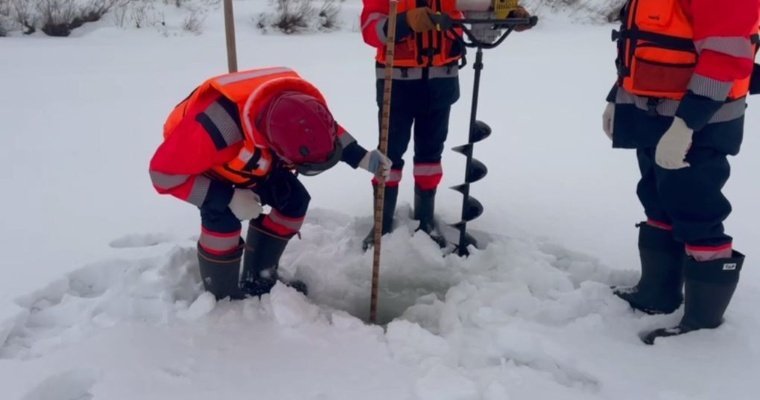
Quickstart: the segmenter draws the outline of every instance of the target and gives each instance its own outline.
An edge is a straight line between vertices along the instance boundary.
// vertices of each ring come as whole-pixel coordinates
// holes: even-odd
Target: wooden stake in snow
[[[224,0],[224,14],[225,28],[227,52],[228,68],[230,73],[237,72],[237,61],[236,52],[235,33],[232,0]]]
[[[392,77],[395,46],[397,11],[398,0],[390,0],[390,7],[387,34],[384,76],[384,86],[380,135],[378,148],[383,154],[387,154],[391,99]],[[378,182],[375,196],[374,219],[374,236],[373,259],[370,315],[369,319],[371,323],[376,323],[377,317],[379,282],[379,273],[384,200],[385,194],[385,181],[382,176],[378,176]]]

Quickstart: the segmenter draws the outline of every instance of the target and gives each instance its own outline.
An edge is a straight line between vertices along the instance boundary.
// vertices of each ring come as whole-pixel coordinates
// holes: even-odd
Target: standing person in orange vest
[[[746,101],[756,48],[760,9],[759,0],[737,0],[719,3],[705,0],[629,0],[621,12],[622,30],[616,33],[618,48],[618,80],[607,98],[608,104],[603,115],[603,128],[615,148],[636,148],[641,177],[636,190],[648,220],[639,224],[639,247],[641,263],[641,279],[633,288],[616,289],[615,293],[636,309],[652,314],[671,313],[685,303],[684,316],[675,327],[643,333],[642,341],[653,345],[655,338],[682,334],[694,330],[719,327],[737,285],[745,256],[733,249],[731,237],[724,232],[723,222],[731,211],[730,203],[720,191],[731,174],[726,156],[738,154],[742,139]]]
[[[320,91],[293,71],[283,66],[238,72],[211,78],[198,87],[172,111],[164,126],[164,140],[150,162],[150,175],[154,186],[160,194],[169,194],[199,207],[202,227],[198,245],[198,260],[204,287],[218,299],[229,297],[234,299],[268,293],[278,279],[278,262],[288,242],[300,230],[311,198],[299,179],[297,175],[314,176],[332,167],[340,160],[355,168],[360,167],[377,175],[389,176],[390,160],[377,150],[367,151],[356,142],[353,137],[334,120]],[[242,220],[250,220],[246,241],[240,239]],[[291,281],[290,285],[306,294],[305,284]],[[271,205],[271,213],[262,214],[262,205]]]
[[[419,229],[431,236],[439,245],[444,246],[446,241],[436,232],[436,223],[434,216],[436,190],[442,178],[441,157],[448,132],[449,115],[452,106],[459,98],[458,64],[464,53],[463,45],[449,33],[437,29],[430,14],[443,13],[454,19],[463,19],[463,12],[457,9],[455,0],[399,0],[398,9],[388,145],[388,155],[393,163],[389,179],[386,183],[382,233],[390,233],[393,227],[393,220],[404,163],[403,156],[413,135],[414,139],[414,219],[419,221]],[[389,0],[363,0],[363,10],[361,14],[361,28],[364,41],[377,49],[376,58],[376,99],[379,109],[382,109]],[[510,17],[525,18],[531,16],[521,7],[511,12]],[[371,230],[363,245],[365,250],[374,242]],[[515,30],[522,31],[531,26],[524,26]],[[373,187],[377,185],[377,180],[373,180]]]

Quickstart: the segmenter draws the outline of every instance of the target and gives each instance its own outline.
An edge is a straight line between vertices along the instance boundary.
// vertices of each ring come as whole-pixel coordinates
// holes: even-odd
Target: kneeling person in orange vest
[[[278,263],[290,238],[297,234],[303,222],[311,198],[297,175],[316,176],[341,161],[387,178],[390,171],[391,160],[377,150],[368,151],[359,145],[351,135],[334,120],[320,91],[291,69],[276,67],[237,72],[209,79],[198,87],[171,112],[164,126],[164,140],[151,160],[149,174],[158,193],[172,195],[199,207],[202,227],[198,245],[198,260],[204,287],[219,299],[227,297],[235,299],[268,293],[278,279]],[[240,237],[242,220],[251,220],[245,242]],[[290,282],[291,286],[306,293],[306,286],[300,282]],[[262,214],[262,205],[272,206],[270,214]]]

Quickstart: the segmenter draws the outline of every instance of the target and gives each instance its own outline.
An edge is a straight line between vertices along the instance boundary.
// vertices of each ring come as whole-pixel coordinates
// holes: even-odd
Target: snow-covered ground
[[[640,343],[637,332],[677,321],[681,314],[652,317],[633,312],[607,289],[610,284],[634,283],[637,276],[636,228],[643,214],[634,195],[637,171],[633,152],[612,149],[601,130],[600,116],[613,73],[609,27],[573,25],[561,17],[545,18],[537,29],[513,37],[485,55],[479,117],[493,126],[494,134],[475,149],[476,157],[489,165],[489,176],[472,186],[472,192],[485,206],[485,215],[469,225],[489,244],[468,258],[444,257],[428,238],[414,234],[408,215],[412,196],[411,171],[406,171],[397,215],[401,226],[383,242],[380,312],[385,327],[366,325],[372,254],[361,253],[360,240],[370,227],[371,193],[368,174],[342,165],[318,177],[302,179],[314,197],[301,240],[293,240],[283,259],[284,274],[306,280],[312,292],[308,299],[281,285],[262,299],[217,303],[200,289],[194,246],[200,221],[194,208],[154,193],[147,174],[147,163],[159,142],[165,114],[199,82],[226,69],[221,12],[210,13],[203,35],[161,35],[155,30],[126,30],[95,25],[76,31],[73,38],[17,37],[0,39],[0,202],[3,212],[0,244],[0,399],[19,400],[258,398],[332,400],[344,399],[455,400],[550,399],[754,399],[760,396],[760,320],[754,310],[760,299],[755,253],[760,253],[760,229],[757,225],[760,110],[750,105],[743,152],[731,161],[735,171],[725,191],[736,209],[726,223],[738,249],[749,255],[742,281],[721,329],[660,340],[653,348]],[[252,25],[252,3],[236,2],[240,68],[275,65],[291,66],[323,90],[338,120],[369,148],[376,144],[372,50],[362,42],[353,17],[342,32],[290,37],[258,34]],[[462,98],[453,112],[448,148],[465,142],[473,71],[468,67],[462,74]],[[461,195],[442,187],[438,203],[442,220],[457,221]],[[444,187],[462,182],[463,156],[446,151]],[[356,17],[358,2],[344,4],[346,15]]]

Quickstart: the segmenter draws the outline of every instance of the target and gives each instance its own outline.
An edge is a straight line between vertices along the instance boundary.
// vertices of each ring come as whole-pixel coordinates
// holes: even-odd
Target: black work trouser
[[[404,156],[413,137],[414,141],[414,152],[413,161],[416,166],[423,166],[415,169],[415,183],[423,189],[435,189],[442,178],[441,159],[447,137],[451,105],[459,98],[459,88],[458,77],[451,78],[441,78],[410,80],[394,80],[393,84],[388,139],[388,157],[392,160],[392,170],[401,171],[405,165]],[[377,80],[376,84],[378,105],[378,124],[382,126],[382,96],[384,84],[383,80]],[[393,178],[400,179],[400,174],[393,174],[389,184],[399,184]]]
[[[252,190],[259,195],[262,204],[271,206],[271,212],[263,216],[261,224],[264,229],[279,236],[289,237],[299,231],[305,217],[311,198],[306,188],[292,172],[276,167],[265,180],[256,186]],[[200,238],[201,243],[207,250],[221,252],[232,249],[238,244],[242,224],[226,205],[209,202],[200,207],[202,230]]]
[[[406,152],[413,133],[414,137],[414,150],[413,163],[440,163],[448,130],[448,125],[451,106],[443,108],[431,110],[419,110],[393,109],[390,117],[388,151],[388,156],[393,163],[392,169],[402,169],[404,165],[403,156]],[[381,110],[378,114],[381,123]]]
[[[720,246],[731,242],[732,238],[724,233],[723,222],[731,212],[731,205],[721,191],[730,174],[730,167],[726,155],[714,149],[705,147],[694,147],[688,153],[686,159],[690,166],[682,169],[674,170],[663,169],[655,163],[655,147],[637,149],[637,155],[641,176],[637,189],[638,196],[648,218],[653,220],[672,225],[674,236],[677,240],[693,246]]]

